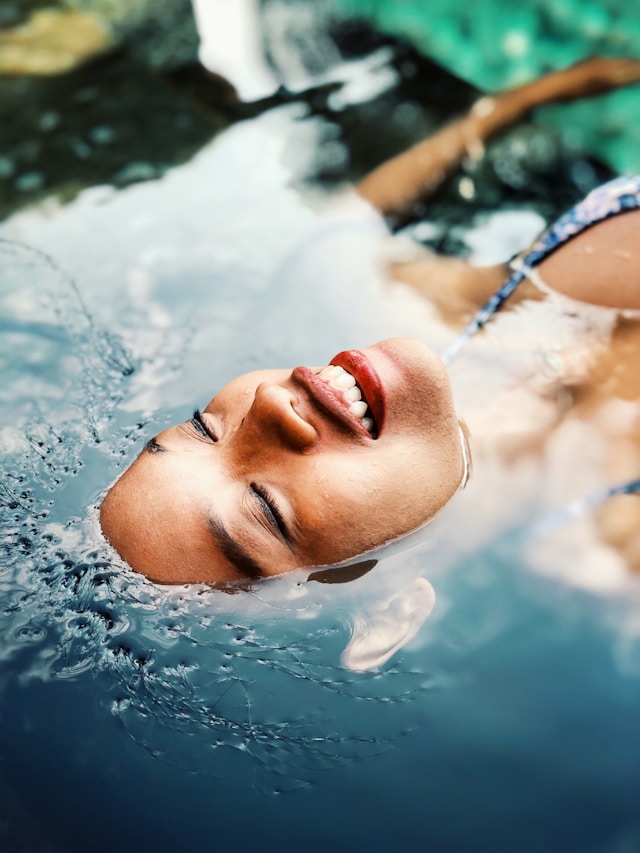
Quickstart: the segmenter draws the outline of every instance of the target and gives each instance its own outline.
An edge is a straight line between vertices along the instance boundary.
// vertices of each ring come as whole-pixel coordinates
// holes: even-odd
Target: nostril
[[[316,441],[318,436],[314,426],[307,421],[301,409],[300,399],[287,388],[283,388],[280,384],[258,388],[259,394],[256,394],[256,401],[260,396],[260,403],[264,408],[264,413],[269,417],[281,436],[282,441],[295,450],[303,450]]]
[[[262,428],[271,428],[283,443],[295,450],[306,449],[317,440],[317,433],[315,427],[305,419],[304,413],[300,411],[301,404],[299,398],[288,389],[280,385],[263,383],[256,390],[254,401],[250,411],[261,422]]]

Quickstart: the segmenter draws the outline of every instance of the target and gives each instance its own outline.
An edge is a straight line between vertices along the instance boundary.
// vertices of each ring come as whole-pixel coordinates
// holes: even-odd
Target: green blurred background
[[[198,66],[199,37],[191,0],[6,0],[0,4],[0,216],[53,194],[65,202],[85,186],[106,183],[117,186],[158,177],[170,166],[188,159],[210,138],[230,124],[292,99],[304,100],[311,112],[333,121],[350,152],[342,157],[357,166],[339,173],[338,160],[320,167],[337,179],[351,180],[468,107],[479,90],[492,91],[518,84],[593,55],[640,56],[640,0],[480,0],[464,3],[454,0],[196,0],[200,19],[206,15],[228,43],[238,76],[257,52],[269,67],[273,85],[261,98],[235,99],[233,73],[220,69],[230,82]],[[588,157],[612,172],[640,171],[640,86],[635,85],[607,95],[535,111],[535,126],[562,147],[568,158]],[[398,111],[376,98],[350,110],[333,107],[327,82],[333,65],[345,58],[344,45],[352,58],[385,43],[391,45],[397,77],[408,105],[403,126]],[[291,68],[306,65],[308,95],[296,93]],[[248,25],[234,30],[232,20],[242,6]],[[318,151],[318,161],[328,158],[328,145]],[[260,34],[249,46],[251,27]],[[421,116],[408,122],[408,109]],[[208,68],[216,72],[215,52]]]
[[[465,3],[458,0],[333,0],[345,14],[367,17],[381,30],[410,41],[423,53],[441,63],[453,73],[488,91],[519,84],[546,72],[563,68],[591,55],[640,57],[640,4],[635,0],[519,0],[509,3],[504,0],[477,0]],[[617,171],[637,171],[640,167],[640,95],[636,86],[607,97],[577,104],[550,107],[538,116],[558,129],[568,144],[601,158]]]

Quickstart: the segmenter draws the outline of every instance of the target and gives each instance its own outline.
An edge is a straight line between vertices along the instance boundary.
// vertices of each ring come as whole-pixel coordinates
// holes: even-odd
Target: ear
[[[330,584],[335,583],[346,583],[358,579],[367,573],[376,566],[378,561],[375,558],[361,561],[340,566],[314,571],[308,576],[307,580]]]
[[[435,592],[431,584],[425,578],[418,578],[399,593],[379,604],[373,609],[357,618],[352,628],[352,636],[341,657],[342,664],[347,668],[356,672],[368,671],[380,667],[394,654],[413,638],[431,613],[436,599]]]

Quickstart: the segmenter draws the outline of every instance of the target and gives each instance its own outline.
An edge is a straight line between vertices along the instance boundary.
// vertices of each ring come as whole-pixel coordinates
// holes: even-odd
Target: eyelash
[[[201,435],[207,438],[213,442],[217,442],[217,437],[207,424],[204,419],[200,410],[196,409],[194,412],[190,422],[196,431]]]
[[[281,535],[287,541],[289,540],[287,528],[283,516],[275,499],[271,493],[264,486],[260,486],[255,483],[251,483],[250,488],[263,505],[270,518]]]

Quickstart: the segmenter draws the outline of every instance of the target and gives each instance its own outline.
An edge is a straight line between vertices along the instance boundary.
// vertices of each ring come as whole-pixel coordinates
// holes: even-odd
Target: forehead
[[[104,533],[121,556],[135,569],[160,582],[176,582],[193,580],[193,571],[203,574],[210,566],[213,555],[211,542],[196,496],[164,477],[166,466],[157,464],[157,460],[169,455],[162,451],[152,450],[144,452],[127,470],[111,488],[101,506],[100,519]]]

